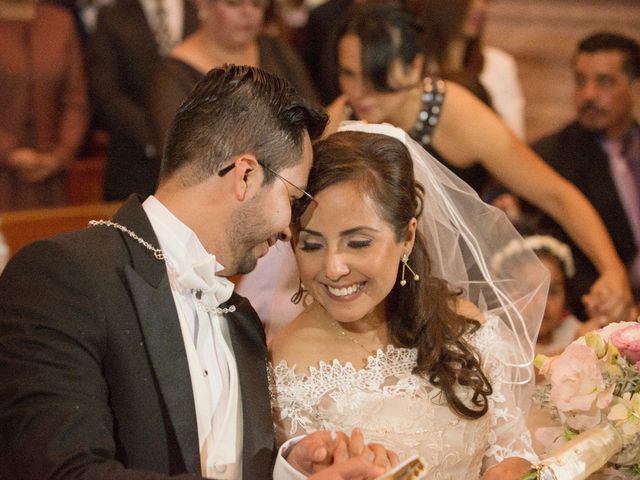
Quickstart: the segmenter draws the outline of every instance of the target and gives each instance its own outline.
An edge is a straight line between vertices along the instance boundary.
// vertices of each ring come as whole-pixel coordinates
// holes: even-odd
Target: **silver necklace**
[[[148,242],[143,239],[133,232],[126,227],[118,223],[107,220],[93,220],[89,221],[89,226],[97,226],[102,225],[114,228],[119,230],[125,233],[135,240],[147,249],[151,251],[156,259],[161,260],[165,260],[164,252],[160,248],[156,248]]]
[[[349,340],[358,346],[366,352],[368,357],[374,355],[377,350],[378,349],[372,350],[366,347],[361,343],[353,337],[346,332],[343,328],[342,329],[336,320],[330,319],[330,323],[332,326],[340,336]]]
[[[129,236],[152,253],[157,260],[166,261],[167,260],[162,249],[155,247],[132,231],[123,225],[109,220],[89,220],[89,226],[97,226],[101,225],[117,229],[121,231]],[[219,307],[211,307],[201,300],[202,292],[201,290],[191,290],[197,302],[209,313],[215,313],[219,315],[234,312],[236,311],[236,306],[232,305],[223,308]]]

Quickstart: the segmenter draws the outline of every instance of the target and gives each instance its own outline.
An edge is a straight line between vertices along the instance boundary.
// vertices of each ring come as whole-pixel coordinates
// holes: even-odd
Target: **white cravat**
[[[150,196],[143,205],[166,258],[171,289],[177,309],[188,361],[193,391],[198,430],[202,476],[233,480],[241,478],[242,436],[242,415],[238,371],[228,332],[227,319],[214,310],[233,293],[233,284],[226,279],[214,274],[223,268],[204,248],[193,231],[181,222],[154,197]]]
[[[628,164],[627,160],[623,154],[623,147],[621,142],[617,140],[605,140],[602,145],[608,155],[611,174],[617,189],[619,197],[624,209],[635,240],[635,245],[640,245],[640,189],[635,181],[635,177]],[[640,284],[640,251],[636,256],[633,263],[629,268],[629,274],[632,284],[637,288]]]

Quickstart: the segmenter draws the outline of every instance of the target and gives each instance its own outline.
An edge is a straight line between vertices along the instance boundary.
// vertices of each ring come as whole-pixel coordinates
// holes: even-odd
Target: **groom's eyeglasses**
[[[257,159],[257,163],[263,168],[290,186],[302,193],[301,197],[293,200],[291,203],[291,223],[296,224],[309,205],[316,202],[312,195],[292,182],[270,168],[261,161]],[[235,162],[217,172],[220,177],[225,175],[235,167]]]

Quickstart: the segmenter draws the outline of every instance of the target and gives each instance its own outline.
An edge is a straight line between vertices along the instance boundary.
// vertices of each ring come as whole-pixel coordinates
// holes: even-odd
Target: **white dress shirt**
[[[165,256],[170,284],[177,310],[186,351],[193,391],[198,430],[202,475],[222,479],[241,479],[242,451],[242,414],[238,372],[228,332],[227,320],[223,315],[207,311],[191,290],[186,289],[181,279],[191,265],[201,263],[212,257],[204,248],[193,231],[186,226],[154,197],[150,196],[142,205],[157,236]],[[220,282],[230,282],[222,277],[218,277]],[[224,268],[218,262],[216,271]]]
[[[172,214],[155,196],[149,196],[142,205],[154,230],[165,256],[170,284],[177,310],[186,351],[193,391],[198,430],[201,464],[201,472],[203,476],[222,480],[242,478],[243,412],[237,367],[230,342],[226,317],[213,313],[207,314],[191,292],[187,291],[180,283],[180,269],[189,263],[201,264],[203,259],[211,256],[204,248],[193,231]],[[273,475],[274,480],[298,480],[306,478],[287,463],[282,452],[296,443],[300,438],[295,438],[284,444],[276,460]],[[216,262],[218,272],[224,267]],[[223,284],[229,280],[218,277]]]

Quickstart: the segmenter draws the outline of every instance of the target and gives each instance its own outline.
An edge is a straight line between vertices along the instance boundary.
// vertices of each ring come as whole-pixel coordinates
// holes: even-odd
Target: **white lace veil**
[[[424,208],[417,225],[424,236],[432,267],[432,275],[444,279],[453,287],[462,289],[464,297],[479,307],[484,314],[498,316],[506,327],[515,344],[512,352],[494,352],[508,370],[508,381],[514,385],[532,384],[534,350],[536,339],[545,308],[550,275],[535,254],[524,242],[503,212],[481,201],[475,191],[427,152],[404,131],[389,124],[371,124],[355,121],[342,122],[338,131],[355,131],[387,135],[400,140],[408,149],[413,161],[415,178],[424,188]],[[510,256],[509,261],[491,262],[494,258],[499,257],[507,245],[521,244],[517,255]]]

